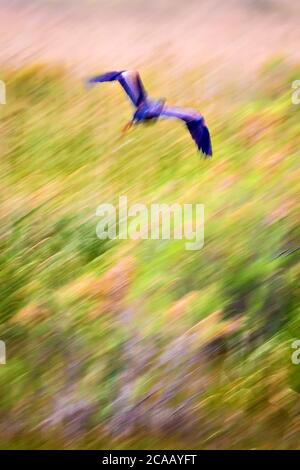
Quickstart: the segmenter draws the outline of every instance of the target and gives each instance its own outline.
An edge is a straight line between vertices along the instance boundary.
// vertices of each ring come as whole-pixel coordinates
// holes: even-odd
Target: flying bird
[[[128,130],[132,125],[144,122],[154,122],[160,118],[173,118],[178,119],[184,122],[197,146],[198,150],[202,153],[205,158],[212,156],[212,149],[209,131],[202,116],[194,110],[188,110],[183,108],[166,106],[164,99],[154,100],[149,98],[141,80],[139,73],[132,71],[115,71],[95,76],[87,80],[87,85],[92,86],[97,83],[115,81],[119,82],[127,94],[135,109],[132,119],[126,125],[123,131]]]

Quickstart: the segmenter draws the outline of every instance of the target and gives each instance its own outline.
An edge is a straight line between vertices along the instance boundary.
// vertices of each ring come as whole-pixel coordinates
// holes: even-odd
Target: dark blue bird
[[[153,100],[148,97],[138,72],[125,71],[117,72],[110,72],[90,78],[87,82],[88,85],[93,85],[100,82],[118,81],[126,92],[135,108],[135,111],[131,120],[125,127],[124,131],[134,124],[145,122],[153,122],[160,118],[174,118],[182,120],[186,125],[199,150],[203,154],[205,158],[209,158],[212,154],[212,149],[210,135],[203,117],[195,111],[174,107],[165,106],[165,99],[157,100]]]

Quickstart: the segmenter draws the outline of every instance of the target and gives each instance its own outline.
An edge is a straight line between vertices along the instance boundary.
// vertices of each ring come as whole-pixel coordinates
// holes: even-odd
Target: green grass
[[[299,162],[299,126],[300,108],[291,104],[291,81],[299,76],[299,67],[291,69],[280,61],[270,61],[258,75],[256,86],[240,94],[233,84],[210,101],[186,103],[201,109],[211,130],[215,157],[209,161],[201,161],[186,130],[179,123],[163,122],[137,129],[121,141],[118,134],[132,111],[118,86],[102,86],[87,92],[79,81],[69,78],[66,71],[40,65],[13,71],[2,71],[1,78],[7,83],[7,104],[0,107],[0,151],[1,193],[0,218],[0,337],[7,345],[7,364],[0,366],[0,428],[2,448],[172,448],[299,448],[299,370],[291,361],[291,341],[300,337],[299,282],[300,273],[299,252],[277,257],[280,253],[300,245],[299,222],[300,169]],[[120,195],[126,195],[129,203],[205,203],[205,245],[201,251],[185,251],[183,242],[146,240],[101,241],[96,236],[96,207],[103,202],[117,203]],[[169,92],[187,99],[185,86],[193,82],[194,70]],[[145,81],[159,96],[159,78],[150,70],[145,73]],[[68,411],[68,403],[78,407],[78,412]]]

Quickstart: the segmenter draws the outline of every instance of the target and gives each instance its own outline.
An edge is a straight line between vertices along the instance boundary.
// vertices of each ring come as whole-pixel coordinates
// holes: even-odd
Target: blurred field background
[[[256,449],[299,448],[300,418],[300,366],[291,364],[291,341],[300,338],[300,251],[292,251],[300,245],[299,211],[300,177],[299,154],[300,107],[291,103],[291,83],[300,77],[300,9],[296,2],[274,0],[186,1],[60,1],[0,1],[0,77],[7,85],[7,105],[0,105],[0,339],[7,343],[7,365],[0,365],[0,448],[141,448]],[[185,251],[183,241],[100,241],[96,236],[96,207],[103,202],[118,203],[119,195],[127,195],[129,203],[205,203],[205,247],[199,251]],[[88,74],[123,68],[138,69],[151,96],[168,98],[169,103],[194,107],[204,114],[212,135],[214,155],[211,161],[201,161],[186,130],[179,123],[165,122],[139,128],[120,141],[120,130],[130,117],[131,109],[119,85],[104,85],[87,92],[81,82]]]

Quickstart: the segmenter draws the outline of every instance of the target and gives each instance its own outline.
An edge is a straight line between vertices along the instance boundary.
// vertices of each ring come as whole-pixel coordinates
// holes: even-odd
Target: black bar
[[[112,465],[119,465],[125,468],[139,468],[144,465],[152,466],[169,465],[181,465],[185,466],[189,465],[202,467],[214,463],[223,466],[227,464],[239,465],[244,464],[253,464],[257,462],[261,464],[273,463],[286,465],[289,460],[293,461],[297,458],[299,454],[293,451],[260,451],[254,450],[238,451],[223,451],[171,450],[104,450],[86,451],[82,450],[56,451],[57,450],[31,451],[20,450],[14,451],[4,451],[0,451],[0,466],[9,463],[17,463],[23,465],[29,463],[35,465],[38,469],[47,462],[47,465],[62,464],[66,463],[80,465],[89,466],[106,468]]]

